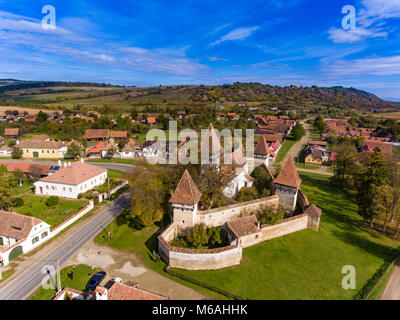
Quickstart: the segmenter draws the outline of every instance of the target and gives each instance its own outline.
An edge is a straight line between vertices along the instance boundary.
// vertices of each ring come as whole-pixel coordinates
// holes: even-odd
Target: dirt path
[[[381,300],[400,300],[400,261],[399,261],[390,278],[382,295],[380,299]]]
[[[298,156],[303,147],[303,145],[306,145],[310,139],[310,135],[311,135],[309,128],[309,124],[305,123],[303,123],[304,128],[306,132],[306,135],[302,137],[299,141],[294,144],[287,153],[284,159],[281,163],[284,163],[289,157],[293,157],[296,161],[296,159]]]
[[[172,300],[203,300],[212,298],[180,284],[153,271],[144,266],[135,254],[97,245],[92,241],[84,246],[70,259],[62,267],[70,265],[85,264],[93,267],[97,267],[107,272],[107,276],[104,281],[105,284],[109,279],[117,277],[121,278],[124,283],[128,281],[138,283],[139,287],[145,290],[165,296]]]

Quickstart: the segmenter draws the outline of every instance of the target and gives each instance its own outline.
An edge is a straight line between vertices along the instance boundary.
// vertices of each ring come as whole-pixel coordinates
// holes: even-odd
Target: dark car
[[[105,278],[107,272],[101,271],[92,276],[90,280],[88,282],[86,286],[86,289],[89,290],[95,290],[95,289],[100,282]]]

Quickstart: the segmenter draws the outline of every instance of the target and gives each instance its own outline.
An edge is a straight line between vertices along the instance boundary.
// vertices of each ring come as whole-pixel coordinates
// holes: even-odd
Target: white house
[[[12,149],[6,145],[4,145],[0,147],[0,157],[11,157],[12,153]]]
[[[60,169],[55,173],[44,178],[34,183],[35,189],[35,194],[42,195],[56,196],[68,198],[78,198],[78,195],[92,189],[105,183],[107,179],[107,170],[96,166],[85,163],[82,159],[80,162],[72,162],[64,163],[64,167]]]
[[[0,210],[0,261],[4,267],[13,259],[24,253],[29,251],[46,241],[50,234],[50,225],[39,219],[34,217],[22,215],[14,212],[8,212]]]
[[[119,153],[120,157],[123,158],[130,159],[135,158],[136,155],[137,157],[137,152],[135,142],[133,139],[130,139],[126,145],[124,147]]]

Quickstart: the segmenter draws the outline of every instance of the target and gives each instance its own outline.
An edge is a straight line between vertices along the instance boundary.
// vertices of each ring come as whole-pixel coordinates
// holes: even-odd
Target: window
[[[63,191],[66,191],[66,189],[67,188],[63,187]]]
[[[72,192],[72,188],[69,188],[69,192]]]
[[[44,152],[44,150],[42,150],[42,155]]]
[[[41,234],[41,239],[42,239],[48,236],[48,232],[47,231]]]
[[[52,151],[53,155],[55,153],[53,149]]]
[[[32,239],[32,244],[34,244],[39,241],[39,237],[36,237]]]
[[[48,155],[49,154],[49,150],[47,150]]]
[[[26,153],[29,153],[29,150],[26,150]]]

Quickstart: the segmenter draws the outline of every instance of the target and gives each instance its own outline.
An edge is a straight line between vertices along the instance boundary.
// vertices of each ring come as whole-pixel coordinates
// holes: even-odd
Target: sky
[[[334,86],[354,87],[372,92],[382,98],[400,101],[400,0],[336,0],[332,1],[310,0],[295,0],[209,1],[174,0],[162,1],[145,0],[113,1],[106,0],[64,1],[0,0],[0,78],[58,81],[87,81],[125,85],[146,86],[184,84],[221,84],[237,82],[258,82],[271,85]],[[356,9],[354,29],[344,30],[342,22],[348,12],[342,13],[342,8],[348,4]],[[49,29],[41,23],[49,12],[41,8],[49,4],[55,8],[55,28]]]

